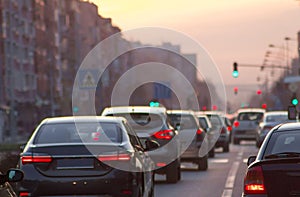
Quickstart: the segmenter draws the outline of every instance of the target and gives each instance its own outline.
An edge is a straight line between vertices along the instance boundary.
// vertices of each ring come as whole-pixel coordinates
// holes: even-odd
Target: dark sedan
[[[17,186],[19,196],[127,196],[153,196],[153,164],[145,152],[148,148],[143,148],[135,133],[124,118],[87,116],[85,117],[62,117],[45,119],[36,129],[21,154],[18,166],[24,171],[24,179]]]
[[[259,151],[257,156],[250,156],[248,159],[248,167],[244,182],[244,192],[243,196],[250,197],[258,196],[262,197],[293,196],[300,196],[300,123],[284,123],[286,124],[279,125],[273,128],[266,137]]]

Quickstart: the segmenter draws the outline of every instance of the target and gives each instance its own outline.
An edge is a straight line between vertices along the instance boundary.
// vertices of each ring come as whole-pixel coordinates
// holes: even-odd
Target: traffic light
[[[295,106],[299,103],[299,102],[295,93],[294,93],[291,100],[291,104]]]
[[[262,106],[263,109],[267,109],[267,104],[265,103],[263,103]]]
[[[159,107],[160,105],[160,104],[157,100],[153,99],[155,100],[151,100],[149,103],[149,106],[152,107]]]
[[[235,78],[237,78],[239,74],[238,69],[238,65],[235,61],[233,64],[233,69],[232,76]]]
[[[237,95],[238,91],[238,87],[234,87],[234,94]]]
[[[263,93],[262,92],[259,88],[256,93],[259,95]]]

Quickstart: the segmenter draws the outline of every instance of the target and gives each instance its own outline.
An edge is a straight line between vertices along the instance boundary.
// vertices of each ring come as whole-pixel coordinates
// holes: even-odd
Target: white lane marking
[[[233,190],[231,189],[225,189],[223,192],[222,197],[232,197]]]
[[[209,163],[228,163],[229,161],[229,159],[218,159],[214,158],[216,159],[209,159]]]
[[[227,177],[226,183],[225,184],[225,188],[227,189],[231,189],[233,188],[236,175],[240,162],[236,161],[235,161],[232,166]]]
[[[248,159],[249,158],[244,158],[243,161],[243,163],[247,163]]]

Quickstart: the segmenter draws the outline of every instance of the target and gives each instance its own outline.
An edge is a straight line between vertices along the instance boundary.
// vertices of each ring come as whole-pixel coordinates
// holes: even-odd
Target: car
[[[214,141],[214,134],[213,132],[211,123],[207,115],[203,114],[196,113],[196,115],[198,119],[199,123],[201,127],[205,132],[208,140],[208,147],[209,149],[208,156],[212,158],[215,156],[215,142],[217,141]]]
[[[150,149],[150,146],[143,148],[134,131],[124,118],[118,117],[82,116],[70,116],[68,117],[57,117],[44,119],[38,126],[27,143],[24,149],[20,155],[18,166],[24,173],[24,179],[16,185],[19,196],[78,196],[82,195],[87,196],[134,196],[138,197],[143,196],[154,196],[154,191],[153,170],[154,165],[150,158],[145,151]],[[149,143],[155,147],[150,141]]]
[[[224,153],[225,152],[229,152],[230,146],[230,132],[227,125],[226,124],[225,114],[219,111],[200,111],[202,112],[197,112],[198,114],[202,114],[200,113],[207,115],[212,125],[212,131],[214,135],[214,139],[213,140],[215,143],[215,148],[217,148],[221,147]]]
[[[300,141],[300,123],[285,123],[276,126],[268,133],[256,156],[249,156],[247,163],[248,167],[244,178],[243,197],[254,197],[261,196],[259,197],[284,196],[299,196],[300,192]]]
[[[136,132],[138,137],[143,143],[148,140],[154,140],[159,144],[159,148],[157,150],[149,152],[149,154],[156,166],[155,171],[156,174],[161,174],[166,175],[166,181],[169,183],[174,183],[178,182],[181,178],[180,157],[180,146],[178,136],[178,132],[173,128],[168,120],[166,107],[135,106],[112,106],[105,108],[102,112],[101,116],[120,116],[126,118],[128,122]]]
[[[288,117],[288,112],[286,111],[268,111],[270,112],[265,112],[264,115],[262,122],[259,125],[259,129],[257,135],[256,142],[256,146],[259,148],[268,132],[275,126],[282,123],[289,122],[294,122],[293,120],[289,120]]]
[[[232,138],[233,144],[240,144],[240,140],[256,141],[258,131],[259,127],[259,123],[262,121],[265,111],[265,109],[257,108],[242,108],[244,109],[239,109],[237,113],[237,116],[233,124],[232,133]]]
[[[181,147],[182,152],[179,159],[183,162],[191,162],[197,165],[197,169],[202,171],[207,170],[208,166],[208,143],[206,139],[206,135],[203,129],[200,127],[199,122],[194,112],[189,110],[168,110],[167,113],[172,126],[178,130]]]
[[[18,182],[22,180],[24,175],[23,171],[22,171],[18,169],[10,169],[4,174],[0,174],[0,196],[3,197],[17,197],[17,196],[12,187],[10,184],[11,183],[13,183]]]

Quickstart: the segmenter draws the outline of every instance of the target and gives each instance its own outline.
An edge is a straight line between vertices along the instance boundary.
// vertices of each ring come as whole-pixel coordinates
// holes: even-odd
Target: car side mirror
[[[256,156],[250,156],[247,161],[247,166],[248,166],[256,160]]]
[[[18,169],[9,169],[5,175],[0,175],[0,185],[6,184],[4,183],[7,182],[18,182],[22,180],[24,176],[24,175],[23,171],[22,171]]]
[[[146,147],[145,150],[148,151],[156,149],[160,147],[159,143],[153,140],[146,140],[145,143]]]

